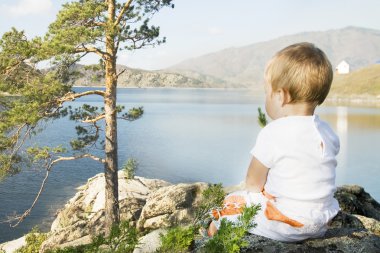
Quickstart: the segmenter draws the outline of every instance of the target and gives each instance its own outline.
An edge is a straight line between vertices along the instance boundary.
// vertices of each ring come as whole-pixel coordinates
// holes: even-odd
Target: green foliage
[[[160,236],[161,242],[161,246],[158,251],[163,253],[170,252],[174,252],[178,253],[189,252],[189,248],[190,248],[194,241],[195,233],[196,229],[192,226],[188,227],[176,227],[169,229],[169,230],[166,235],[161,234]]]
[[[67,151],[66,149],[61,146],[53,147],[54,148],[45,146],[43,147],[34,146],[27,149],[27,152],[30,157],[31,157],[32,161],[33,162],[37,162],[41,160],[44,160],[52,158],[52,155],[57,154],[66,153]]]
[[[125,173],[127,177],[127,179],[133,179],[135,175],[136,171],[138,168],[138,161],[132,158],[131,158],[129,159],[128,159],[127,163],[124,164],[122,168],[122,169]]]
[[[50,50],[50,54],[55,55],[65,53],[71,54],[85,51],[77,50],[83,46],[83,50],[92,46],[98,46],[99,41],[104,42],[104,38],[108,35],[118,41],[117,46],[124,44],[120,49],[125,49],[132,50],[141,48],[151,45],[157,45],[165,42],[165,38],[159,40],[159,27],[149,25],[151,16],[164,7],[169,6],[174,7],[171,0],[152,1],[146,0],[133,1],[129,8],[126,10],[117,23],[109,19],[107,2],[98,0],[85,0],[66,3],[58,13],[56,21],[50,25],[48,33],[45,37],[46,45],[46,50]],[[120,14],[124,4],[116,1],[115,5],[116,15]]]
[[[258,122],[261,127],[265,127],[267,124],[268,123],[265,113],[264,114],[259,106],[258,111],[259,115],[258,116]]]
[[[209,211],[212,209],[220,208],[221,207],[226,194],[223,189],[222,184],[212,184],[214,185],[210,185],[207,189],[202,192],[202,198],[200,203],[196,210],[195,221],[197,223],[202,223],[207,222],[204,224],[200,224],[203,226],[208,226]]]
[[[123,114],[122,117],[122,118],[127,120],[132,121],[139,119],[142,116],[144,112],[143,107],[134,108],[136,107],[129,109],[128,113]]]
[[[221,220],[221,224],[217,234],[206,242],[205,247],[206,252],[215,253],[224,253],[222,252],[231,253],[240,252],[240,248],[248,246],[248,242],[244,238],[248,231],[254,227],[253,219],[257,212],[260,208],[260,206],[245,207],[242,214],[238,219],[240,221],[236,224],[224,219]]]
[[[25,239],[26,241],[26,245],[15,251],[15,253],[34,253],[39,252],[39,250],[42,244],[47,238],[47,234],[41,233],[39,231],[37,227],[34,227],[31,232],[27,234]]]
[[[105,238],[102,236],[98,236],[94,238],[91,244],[87,245],[83,245],[76,247],[69,247],[62,249],[57,249],[49,252],[52,253],[124,253],[133,252],[134,248],[138,245],[138,234],[137,229],[129,224],[129,221],[124,221],[117,225],[113,226],[109,237]]]

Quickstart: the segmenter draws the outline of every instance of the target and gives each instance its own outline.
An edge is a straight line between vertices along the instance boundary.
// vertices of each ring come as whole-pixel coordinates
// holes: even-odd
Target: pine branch
[[[95,156],[91,154],[81,154],[83,155],[68,157],[60,157],[46,164],[46,173],[39,190],[32,204],[29,209],[27,209],[21,216],[13,218],[17,220],[17,222],[13,225],[10,226],[13,227],[13,228],[17,226],[30,214],[32,210],[35,206],[43,191],[47,182],[47,180],[50,174],[50,172],[53,166],[57,163],[63,161],[68,161],[80,159],[85,158],[90,158],[96,161],[100,162],[104,164],[105,160],[101,158]]]
[[[83,123],[94,123],[104,118],[105,118],[105,113],[101,114],[94,118],[90,118],[88,117],[84,120],[80,121]]]
[[[259,107],[258,110],[259,115],[258,116],[258,122],[261,127],[265,127],[268,123],[265,113],[262,112],[261,107]]]
[[[17,219],[17,222],[13,225],[10,226],[13,228],[19,225],[31,212],[38,200],[41,194],[42,193],[46,183],[49,176],[50,170],[48,169],[47,168],[45,176],[40,187],[39,191],[36,196],[30,208],[25,211],[20,217],[14,218]]]
[[[74,53],[80,53],[85,52],[90,53],[94,53],[98,55],[103,58],[107,55],[108,55],[107,53],[103,51],[98,48],[91,46],[87,46],[82,43],[80,47],[75,48]]]
[[[28,125],[25,123],[20,126],[15,134],[16,138],[15,144],[15,148],[13,149],[10,157],[12,158],[18,151],[23,145],[24,144],[26,139],[29,135],[31,131],[34,128],[28,126],[26,131],[25,132],[24,136],[22,137],[21,141],[17,147],[17,143],[19,142],[19,138],[21,130]]]
[[[105,162],[106,161],[102,158],[100,158],[91,154],[82,154],[82,155],[67,157],[60,157],[56,159],[51,162],[51,166],[50,167],[59,162],[64,161],[68,161],[80,159],[85,158],[89,158],[95,161],[97,161],[104,164]]]
[[[128,3],[127,1],[121,10],[116,20],[113,25],[115,27],[120,23],[124,14],[130,6],[132,2],[132,0],[128,0]]]
[[[73,101],[78,98],[89,95],[98,95],[103,97],[105,96],[105,92],[100,90],[90,90],[92,91],[81,92],[83,93],[78,93],[70,92],[68,93],[63,97],[59,99],[58,100],[59,103],[65,103],[63,102]]]
[[[122,70],[117,74],[117,78],[118,77],[126,71],[127,71],[127,68],[126,68]]]

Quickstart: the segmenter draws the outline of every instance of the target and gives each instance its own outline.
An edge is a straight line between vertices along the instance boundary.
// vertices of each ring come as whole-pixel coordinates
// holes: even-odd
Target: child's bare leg
[[[212,221],[209,226],[208,230],[207,231],[209,236],[212,237],[216,234],[218,230],[213,221]]]

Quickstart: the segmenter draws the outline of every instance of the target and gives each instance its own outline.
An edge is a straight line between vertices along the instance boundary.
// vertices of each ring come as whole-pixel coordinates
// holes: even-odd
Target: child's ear
[[[291,99],[290,100],[290,95],[287,91],[282,88],[281,88],[279,89],[278,89],[276,93],[277,93],[278,101],[281,106],[283,106],[289,103]]]

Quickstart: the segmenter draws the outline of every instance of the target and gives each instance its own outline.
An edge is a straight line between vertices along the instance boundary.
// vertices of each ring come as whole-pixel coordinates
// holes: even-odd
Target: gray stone
[[[164,229],[157,229],[140,238],[139,240],[139,244],[132,253],[154,253],[161,246],[160,235],[165,235],[168,231]]]
[[[57,216],[52,225],[48,238],[41,247],[42,251],[52,248],[59,247],[59,245],[70,245],[70,243],[80,242],[83,238],[87,238],[96,235],[103,234],[104,230],[103,226],[104,222],[105,182],[103,172],[89,179],[86,184],[78,188],[78,191],[73,198],[70,199],[63,209],[59,210]],[[140,177],[136,177],[133,179],[128,179],[124,171],[119,171],[118,175],[119,179],[119,192],[120,214],[121,220],[130,220],[134,226],[140,217],[143,208],[149,195],[162,187],[172,185],[166,181],[155,179],[148,179]]]
[[[6,242],[2,244],[0,244],[0,252],[4,251],[6,253],[12,253],[18,249],[26,245],[26,242],[25,237],[27,236],[23,236],[23,237],[10,241]]]
[[[336,192],[335,197],[339,202],[341,210],[352,214],[356,214],[364,216],[371,218],[375,218],[376,220],[380,220],[380,204],[370,196],[371,195],[364,191],[363,187],[356,185],[343,185],[345,186],[338,187]]]
[[[164,187],[161,188],[151,194],[142,210],[140,218],[137,224],[139,230],[149,229],[153,229],[170,227],[179,224],[187,224],[194,218],[194,207],[197,207],[202,195],[201,192],[209,186],[205,183],[194,183],[192,184],[180,184]]]
[[[338,188],[335,195],[342,210],[337,215],[332,221],[324,237],[316,239],[309,239],[301,242],[293,243],[286,243],[273,240],[263,237],[255,235],[247,235],[244,239],[250,244],[241,250],[241,252],[257,252],[270,253],[274,252],[289,253],[310,253],[336,253],[371,253],[380,252],[380,222],[378,218],[380,215],[380,206],[362,187],[354,185],[346,185]],[[192,252],[205,252],[204,246],[206,241],[205,239],[200,239],[195,242],[195,248]]]
[[[127,179],[121,171],[119,177],[119,194],[120,208],[122,220],[129,220],[141,230],[152,232],[141,238],[139,248],[135,248],[135,253],[146,252],[154,252],[160,245],[159,234],[166,228],[176,225],[189,225],[193,220],[195,208],[199,205],[203,191],[209,186],[205,183],[180,184],[172,185],[162,180],[148,179],[137,177],[133,179]],[[302,252],[370,252],[380,252],[380,205],[360,186],[342,186],[337,189],[336,196],[342,209],[330,224],[325,236],[318,239],[311,239],[296,243],[284,243],[253,235],[246,236],[249,246],[242,249],[242,252],[283,252],[287,253]],[[52,248],[74,246],[90,243],[92,236],[102,234],[104,230],[103,226],[104,220],[104,176],[100,174],[88,180],[87,184],[79,188],[77,193],[59,212],[46,241],[42,245],[40,253]],[[194,252],[204,252],[205,239],[196,239]],[[241,185],[230,189],[238,189]]]

